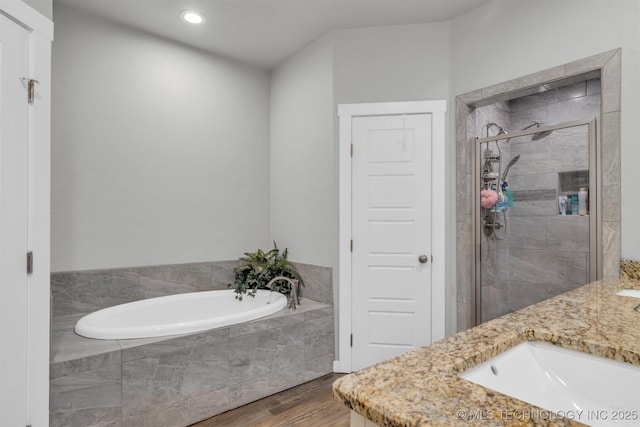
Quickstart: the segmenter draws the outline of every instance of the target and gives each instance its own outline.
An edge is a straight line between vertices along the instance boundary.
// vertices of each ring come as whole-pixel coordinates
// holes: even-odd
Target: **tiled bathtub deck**
[[[72,314],[53,318],[50,376],[50,423],[51,427],[96,426],[172,426],[184,426],[332,372],[334,353],[334,319],[332,306],[301,297],[301,304],[296,311],[286,309],[262,319],[199,333],[147,339],[121,340],[101,340],[87,339],[74,334],[73,327],[82,314]]]

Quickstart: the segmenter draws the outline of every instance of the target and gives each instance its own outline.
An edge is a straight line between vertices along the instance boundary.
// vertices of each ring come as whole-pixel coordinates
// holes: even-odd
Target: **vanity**
[[[415,426],[448,425],[454,426],[521,425],[568,426],[577,425],[640,425],[640,383],[631,382],[631,393],[635,395],[635,407],[595,409],[573,407],[561,412],[556,412],[498,392],[462,378],[461,374],[527,341],[553,345],[558,350],[566,349],[627,363],[622,368],[640,368],[640,311],[633,310],[640,304],[640,297],[616,295],[623,289],[640,289],[640,279],[634,274],[621,279],[607,279],[595,282],[485,323],[434,343],[338,379],[333,386],[334,396],[352,410],[352,426],[366,427],[381,426]],[[597,369],[599,379],[606,376],[606,370]],[[524,363],[520,368],[527,371],[528,367]]]

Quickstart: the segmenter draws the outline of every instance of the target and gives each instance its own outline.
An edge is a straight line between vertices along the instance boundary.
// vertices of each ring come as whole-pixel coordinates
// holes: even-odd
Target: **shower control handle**
[[[422,263],[427,263],[429,259],[428,255],[422,254],[418,257],[419,262]]]

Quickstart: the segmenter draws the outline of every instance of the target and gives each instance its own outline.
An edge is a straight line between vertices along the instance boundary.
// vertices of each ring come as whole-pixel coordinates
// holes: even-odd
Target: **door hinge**
[[[431,263],[433,263],[433,255],[431,255]]]
[[[353,252],[353,241],[351,238],[350,243],[350,251]]]
[[[350,144],[350,156],[353,157],[354,149],[354,144],[352,144],[354,143]]]
[[[34,102],[35,94],[35,84],[36,84],[40,83],[36,79],[26,78],[22,78],[23,81],[27,82],[28,99],[28,103],[31,104]]]
[[[353,347],[353,334],[351,334],[350,337],[350,347]]]
[[[28,252],[27,253],[27,274],[29,274],[33,273],[33,253],[34,252],[30,251]]]

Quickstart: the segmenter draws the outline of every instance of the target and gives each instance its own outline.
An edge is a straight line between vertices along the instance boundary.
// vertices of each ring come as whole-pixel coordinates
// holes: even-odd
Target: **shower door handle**
[[[419,256],[418,259],[420,263],[427,263],[429,259],[429,257],[427,255],[423,254]]]

